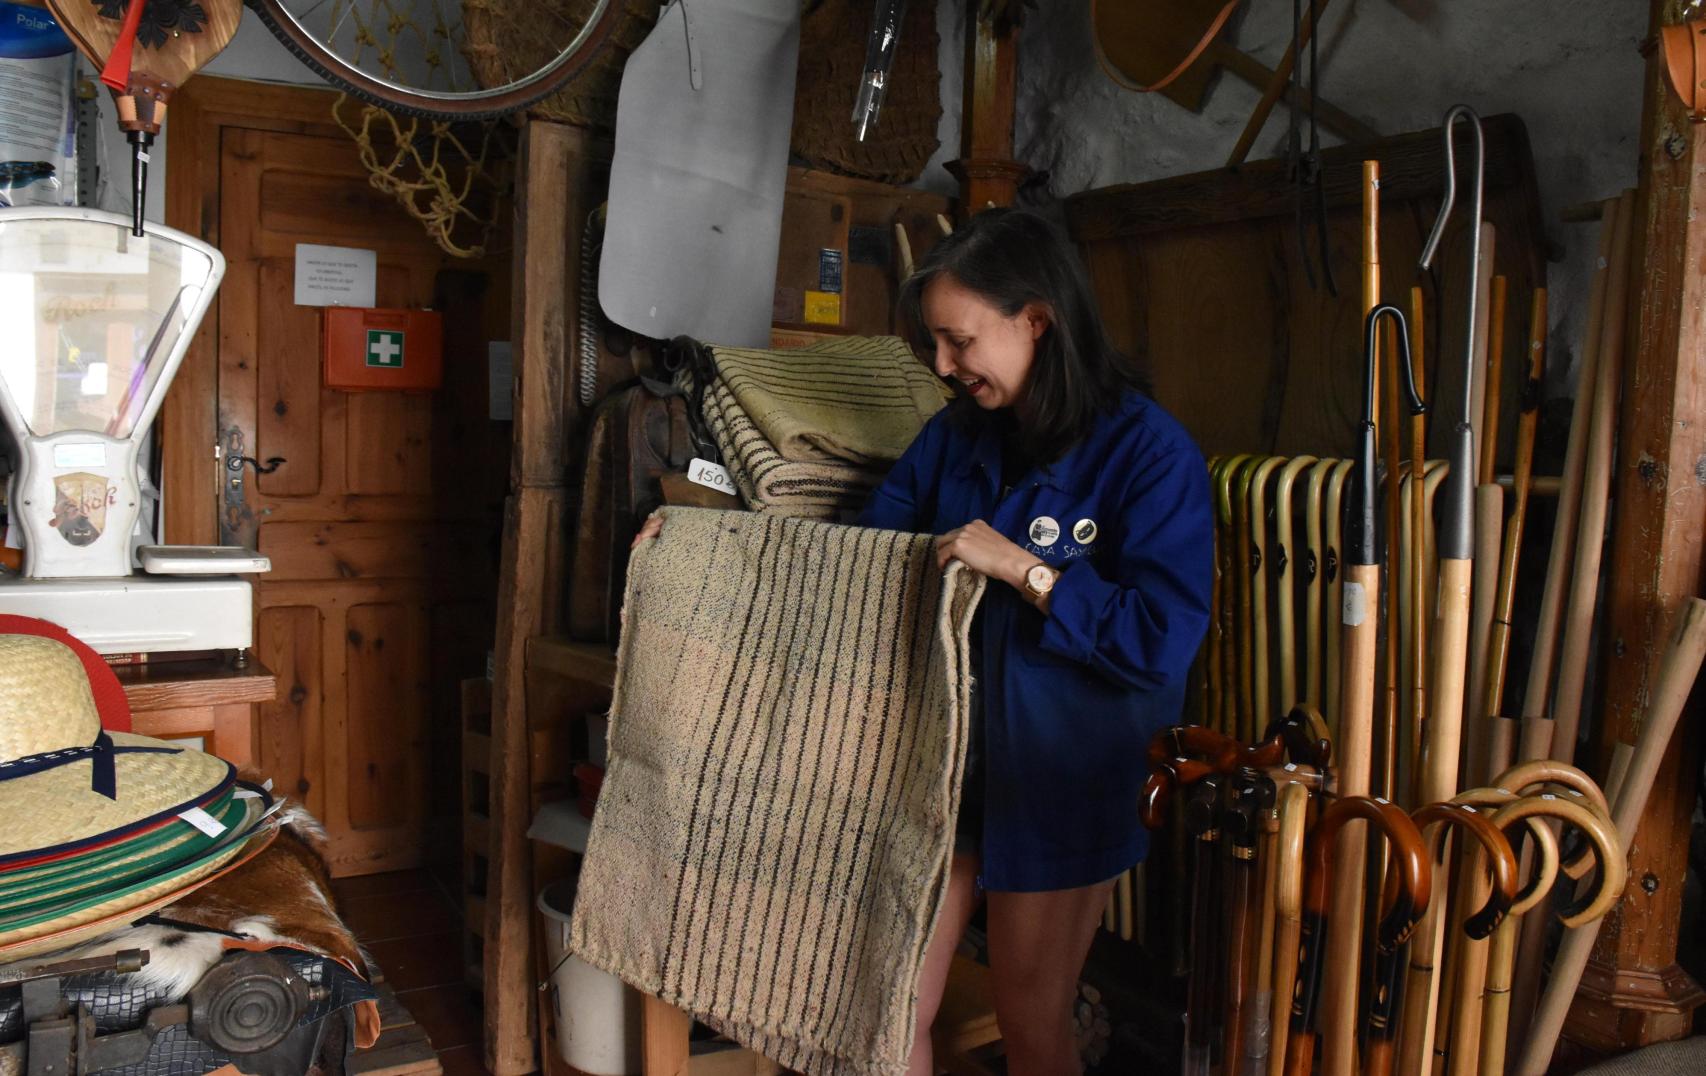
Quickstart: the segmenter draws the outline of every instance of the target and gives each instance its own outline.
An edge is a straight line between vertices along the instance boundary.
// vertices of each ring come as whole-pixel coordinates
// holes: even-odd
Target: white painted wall
[[[1541,5],[1513,0],[1450,3],[1439,0],[1340,0],[1328,9],[1321,46],[1322,97],[1387,134],[1435,127],[1450,104],[1467,103],[1485,115],[1512,111],[1523,118],[1529,130],[1547,234],[1561,258],[1549,271],[1552,334],[1549,381],[1573,370],[1583,326],[1597,225],[1562,223],[1557,214],[1565,206],[1610,196],[1635,183],[1644,61],[1636,49],[1646,31],[1647,5],[1625,1],[1563,0]],[[1238,79],[1223,72],[1200,116],[1159,95],[1121,90],[1103,74],[1095,58],[1089,26],[1089,0],[1052,0],[1029,7],[1020,47],[1015,155],[1050,174],[1049,188],[1056,198],[1093,188],[1211,169],[1224,163],[1260,94]],[[1291,39],[1291,4],[1283,0],[1247,0],[1231,41],[1272,67]],[[1288,118],[1283,104],[1275,109],[1251,156],[1258,159],[1282,155]]]
[[[322,86],[324,82],[286,50],[245,6],[239,30],[225,50],[203,69],[203,73],[232,78]],[[128,215],[132,209],[130,170],[131,147],[119,129],[110,94],[103,88],[99,95],[102,120],[100,138],[101,180],[95,205],[102,209]],[[162,137],[156,141],[149,170],[145,212],[147,220],[164,223],[168,141],[171,135],[170,110]]]

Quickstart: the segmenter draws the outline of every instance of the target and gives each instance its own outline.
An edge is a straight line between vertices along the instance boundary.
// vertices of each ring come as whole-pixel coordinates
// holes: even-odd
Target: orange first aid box
[[[327,388],[349,391],[430,391],[440,387],[442,376],[442,314],[422,310],[327,307],[325,311],[324,380]]]

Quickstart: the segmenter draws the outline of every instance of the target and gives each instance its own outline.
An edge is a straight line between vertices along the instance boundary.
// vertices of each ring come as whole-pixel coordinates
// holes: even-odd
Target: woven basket
[[[550,60],[550,47],[561,35],[540,35],[538,26],[564,18],[573,26],[583,26],[594,5],[594,0],[462,0],[466,55],[476,78],[484,88],[502,84],[529,73]],[[621,74],[629,54],[643,41],[658,18],[658,0],[613,0],[621,9],[613,32],[590,63],[561,90],[529,107],[529,115],[605,130],[613,129]]]
[[[936,4],[928,0],[909,0],[878,121],[863,143],[857,141],[852,116],[874,12],[873,0],[825,0],[804,17],[794,107],[792,151],[808,164],[846,174],[892,183],[908,183],[918,178],[938,144],[937,130],[940,113]]]

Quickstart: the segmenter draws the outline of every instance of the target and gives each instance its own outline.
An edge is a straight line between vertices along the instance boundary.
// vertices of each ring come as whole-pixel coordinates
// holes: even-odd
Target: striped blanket
[[[918,973],[946,882],[968,719],[969,625],[984,582],[956,566],[944,577],[934,566],[931,538],[762,515],[670,508],[661,538],[640,548],[631,561],[611,728],[610,759],[580,879],[569,944],[581,958],[681,1007],[779,1063],[815,1076],[899,1076],[910,1048]]]
[[[713,347],[717,373],[747,416],[781,456],[789,460],[840,460],[868,467],[882,467],[899,458],[929,418],[943,407],[948,397],[941,380],[916,358],[907,342],[894,337],[837,337],[800,349],[771,350]]]
[[[703,408],[706,425],[745,503],[754,510],[771,514],[838,521],[848,519],[862,507],[872,489],[881,481],[884,473],[840,461],[815,460],[795,461],[784,458],[740,406],[720,377],[705,388]]]

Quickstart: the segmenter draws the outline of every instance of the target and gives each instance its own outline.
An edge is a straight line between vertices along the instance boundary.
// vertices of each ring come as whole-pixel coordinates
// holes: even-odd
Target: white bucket
[[[576,881],[571,879],[553,883],[541,891],[535,905],[544,918],[547,966],[551,973],[558,1050],[563,1061],[586,1076],[638,1076],[642,1069],[641,1034],[641,995],[617,978],[572,956],[565,958]]]

